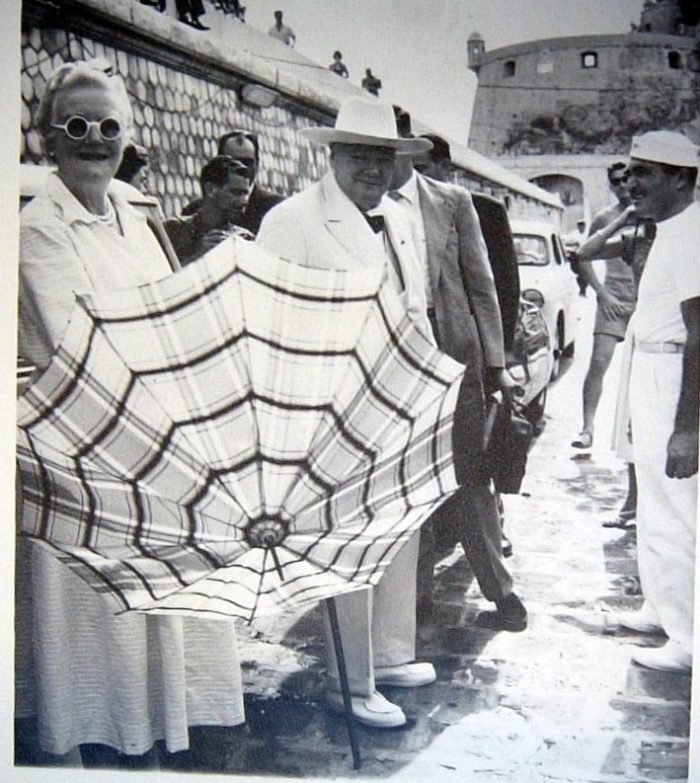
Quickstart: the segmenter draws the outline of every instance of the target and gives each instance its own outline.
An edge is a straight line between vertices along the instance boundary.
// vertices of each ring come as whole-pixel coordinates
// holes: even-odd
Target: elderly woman
[[[138,615],[113,616],[101,597],[54,558],[29,542],[21,541],[17,587],[19,619],[18,654],[19,669],[28,663],[34,670],[17,672],[17,718],[37,714],[39,742],[43,752],[64,755],[77,746],[95,743],[132,756],[145,753],[162,738],[169,752],[188,749],[188,726],[201,725],[233,726],[245,720],[233,624],[211,620]],[[49,79],[36,119],[46,154],[57,168],[48,177],[45,192],[34,199],[21,213],[19,312],[19,352],[40,369],[46,366],[69,321],[76,293],[124,288],[155,280],[170,273],[168,263],[144,218],[109,188],[130,134],[132,114],[123,81],[88,62],[61,65]],[[24,613],[31,597],[31,616]],[[32,650],[22,649],[24,640]]]

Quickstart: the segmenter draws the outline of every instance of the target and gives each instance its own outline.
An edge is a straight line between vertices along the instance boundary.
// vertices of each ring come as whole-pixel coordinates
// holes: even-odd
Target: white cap
[[[700,148],[679,132],[663,131],[652,131],[633,138],[630,153],[631,158],[656,162],[678,167],[698,168],[700,164]]]

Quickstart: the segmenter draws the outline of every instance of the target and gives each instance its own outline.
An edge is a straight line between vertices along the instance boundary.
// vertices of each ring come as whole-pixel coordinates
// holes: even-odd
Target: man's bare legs
[[[634,463],[629,462],[628,465],[628,489],[627,494],[622,506],[614,519],[610,519],[603,522],[602,526],[608,528],[618,528],[625,529],[637,527],[635,523],[637,502],[637,488],[636,473]]]
[[[593,441],[595,416],[603,388],[603,380],[612,359],[615,348],[618,343],[618,338],[608,334],[594,334],[593,348],[589,368],[583,386],[583,424],[581,432],[577,439],[572,442],[572,446],[579,448],[591,448]]]

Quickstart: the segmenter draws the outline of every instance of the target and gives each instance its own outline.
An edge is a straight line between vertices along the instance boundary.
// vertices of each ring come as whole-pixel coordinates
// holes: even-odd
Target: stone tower
[[[469,146],[544,188],[559,193],[566,205],[565,227],[599,209],[609,198],[604,167],[627,156],[632,136],[650,130],[664,129],[679,131],[699,142],[700,136],[700,0],[646,0],[637,25],[618,35],[584,35],[532,41],[480,52],[478,68],[470,67],[479,76],[469,135]]]
[[[692,138],[700,137],[700,42],[698,38],[700,9],[699,0],[647,0],[638,25],[626,34],[579,36],[533,41],[492,50],[476,49],[483,41],[473,42],[478,55],[478,69],[469,61],[470,68],[479,75],[470,134],[470,146],[486,156],[556,154],[619,154],[627,152],[631,135],[660,128],[682,131]]]

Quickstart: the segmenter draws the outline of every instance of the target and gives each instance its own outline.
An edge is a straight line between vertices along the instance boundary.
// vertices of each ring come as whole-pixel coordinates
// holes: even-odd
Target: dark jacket
[[[262,220],[266,213],[274,206],[283,201],[285,197],[264,189],[255,184],[253,188],[247,205],[243,215],[236,217],[236,225],[249,231],[256,236]],[[186,205],[181,214],[185,216],[193,215],[199,208],[202,200],[198,199]]]
[[[515,330],[519,314],[519,299],[520,293],[518,264],[506,208],[501,202],[487,195],[472,193],[472,200],[477,213],[486,245],[496,288],[503,329],[504,345],[507,351],[512,350]]]

